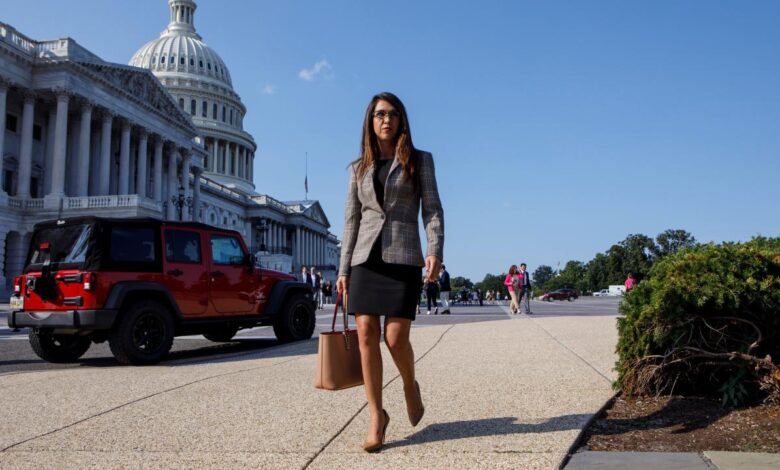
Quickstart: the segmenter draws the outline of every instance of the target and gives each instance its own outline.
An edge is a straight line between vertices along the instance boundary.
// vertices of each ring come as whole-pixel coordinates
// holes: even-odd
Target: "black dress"
[[[349,296],[348,313],[352,315],[356,313],[398,317],[414,320],[422,285],[422,269],[418,266],[385,263],[382,259],[381,254],[382,238],[381,233],[373,246],[367,261],[352,268],[348,288]],[[378,160],[374,174],[374,187],[379,204],[383,206],[384,186],[393,160]]]

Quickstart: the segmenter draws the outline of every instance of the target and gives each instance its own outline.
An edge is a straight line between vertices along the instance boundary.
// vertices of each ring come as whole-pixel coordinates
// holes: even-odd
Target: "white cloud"
[[[313,67],[309,69],[303,69],[299,71],[298,76],[302,79],[306,81],[312,81],[319,76],[322,76],[324,78],[329,79],[333,77],[333,68],[326,59],[323,59],[315,63]]]
[[[264,94],[271,95],[275,94],[276,90],[276,87],[270,84],[266,84],[263,88],[262,91]]]

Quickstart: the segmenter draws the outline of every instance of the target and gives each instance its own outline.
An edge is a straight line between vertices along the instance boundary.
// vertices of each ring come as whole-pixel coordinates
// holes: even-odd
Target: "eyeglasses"
[[[391,120],[400,118],[400,113],[397,111],[387,111],[381,110],[373,113],[373,117],[378,120],[383,121],[387,118]]]

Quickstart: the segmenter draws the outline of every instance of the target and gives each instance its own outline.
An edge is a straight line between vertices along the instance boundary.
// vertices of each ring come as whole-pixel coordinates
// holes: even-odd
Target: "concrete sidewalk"
[[[66,468],[70,467],[193,468],[489,468],[556,469],[586,423],[612,395],[611,383],[616,335],[615,317],[515,317],[502,321],[416,328],[411,331],[426,414],[416,429],[408,424],[400,379],[385,346],[385,406],[390,416],[386,446],[380,454],[366,454],[360,449],[368,419],[362,387],[336,392],[317,391],[312,386],[317,344],[315,340],[213,360],[186,360],[153,367],[81,368],[0,376],[0,391],[4,398],[0,413],[0,468]]]

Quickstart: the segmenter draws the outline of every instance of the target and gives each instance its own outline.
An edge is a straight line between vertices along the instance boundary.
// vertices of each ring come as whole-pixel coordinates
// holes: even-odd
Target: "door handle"
[[[183,271],[182,271],[178,269],[168,270],[167,273],[168,275],[177,277],[183,275]]]
[[[214,271],[209,274],[213,277],[219,277],[224,276],[224,273],[221,271]]]

